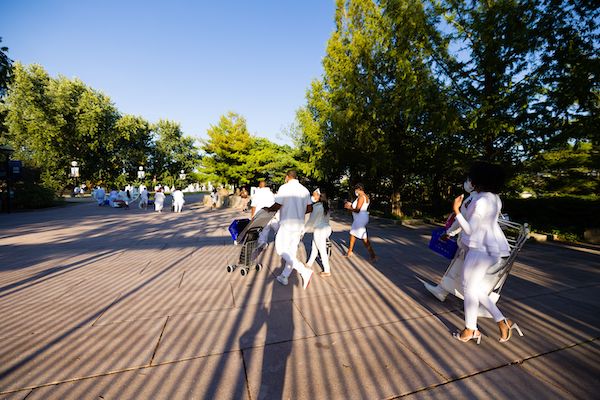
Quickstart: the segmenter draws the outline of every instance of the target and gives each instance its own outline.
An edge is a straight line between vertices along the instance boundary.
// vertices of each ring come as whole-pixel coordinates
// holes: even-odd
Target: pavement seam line
[[[301,310],[298,306],[294,300],[291,300],[294,306],[299,312],[301,316],[304,321],[308,326],[313,333],[315,337],[317,337],[319,336],[309,322],[305,317]]]
[[[513,361],[505,364],[479,371],[460,377],[456,378],[440,383],[431,385],[412,392],[388,398],[388,400],[393,400],[429,390],[455,382],[459,381],[479,375],[506,367],[517,365],[517,366],[521,365],[526,361],[527,361],[550,354],[593,342],[599,340],[600,336],[592,339],[577,343],[564,347],[535,355],[519,360]]]
[[[241,358],[244,370],[245,381],[246,383],[246,388],[248,396],[248,399],[252,399],[249,382],[246,363],[244,356],[244,351],[243,349],[239,349]]]
[[[154,359],[158,349],[163,335],[167,324],[169,320],[170,316],[167,316],[166,320],[164,324],[157,342],[156,346],[154,350],[150,361],[149,366],[152,366]]]
[[[236,306],[235,297],[233,287],[231,281],[228,282],[229,284],[230,291],[232,298],[233,307],[235,310]]]
[[[179,288],[177,289],[181,288],[182,283],[186,272],[186,270],[184,270],[181,277],[180,281],[177,288]]]
[[[450,378],[446,376],[440,371],[428,362],[422,357],[420,353],[412,349],[407,345],[400,340],[400,339],[384,326],[379,327],[391,337],[393,341],[397,343],[413,354],[419,359],[426,365],[431,368],[434,372],[444,379],[449,380]]]

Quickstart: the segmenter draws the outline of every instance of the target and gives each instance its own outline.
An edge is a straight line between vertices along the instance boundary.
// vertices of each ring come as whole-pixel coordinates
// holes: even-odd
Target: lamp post
[[[69,164],[71,165],[70,172],[70,176],[75,179],[75,185],[77,188],[78,184],[78,177],[80,176],[79,171],[78,161],[73,161]]]
[[[184,170],[181,170],[179,175],[179,179],[181,180],[185,180],[186,179],[186,175]]]
[[[145,173],[144,168],[143,166],[139,166],[137,174],[138,180],[142,181],[145,177]]]
[[[7,200],[6,199],[7,205],[7,213],[10,213],[11,206],[11,202],[10,175],[11,171],[10,170],[10,155],[15,151],[11,147],[7,146],[0,146],[0,154],[5,155],[5,176]]]

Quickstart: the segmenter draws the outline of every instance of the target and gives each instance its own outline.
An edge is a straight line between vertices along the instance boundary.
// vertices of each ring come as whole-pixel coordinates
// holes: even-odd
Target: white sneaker
[[[313,272],[311,269],[305,268],[301,274],[303,281],[303,289],[307,289],[313,274]]]
[[[288,285],[288,278],[282,275],[278,275],[277,278],[276,278],[279,283],[285,286],[286,285]]]

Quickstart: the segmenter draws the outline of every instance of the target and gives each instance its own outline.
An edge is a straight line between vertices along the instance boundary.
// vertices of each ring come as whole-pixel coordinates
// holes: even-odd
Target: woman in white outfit
[[[350,240],[347,255],[345,256],[349,257],[353,256],[353,249],[357,238],[362,240],[366,247],[370,255],[370,261],[374,262],[378,259],[369,240],[368,241],[366,226],[369,221],[369,215],[368,208],[370,204],[370,200],[364,191],[364,187],[361,183],[355,184],[355,194],[357,197],[353,203],[347,202],[345,203],[344,208],[352,212],[353,220],[350,232]]]
[[[310,268],[320,254],[323,270],[319,275],[326,277],[330,276],[331,274],[327,250],[327,240],[330,236],[332,232],[329,222],[329,209],[327,197],[325,193],[321,193],[318,188],[312,193],[313,208],[309,218],[305,225],[305,232],[313,232],[313,236],[311,252],[307,264]]]
[[[501,211],[502,203],[497,193],[502,185],[504,178],[502,169],[498,166],[483,162],[475,162],[469,172],[469,179],[474,189],[471,198],[471,203],[466,210],[461,209],[463,194],[454,200],[453,209],[462,232],[460,239],[461,243],[467,249],[463,269],[463,284],[465,323],[465,329],[454,334],[455,339],[466,342],[474,338],[479,345],[482,336],[477,327],[478,308],[480,304],[491,314],[498,325],[500,333],[499,342],[507,342],[511,337],[513,328],[522,335],[517,324],[505,318],[490,296],[487,289],[483,283],[488,268],[498,263],[501,257],[508,257],[510,250],[509,245],[498,223],[498,217]]]
[[[140,197],[139,208],[147,209],[149,197],[149,194],[145,186],[143,189],[140,193]]]
[[[158,188],[155,194],[154,199],[155,211],[161,213],[164,206],[165,196],[166,195],[162,192],[162,188]]]

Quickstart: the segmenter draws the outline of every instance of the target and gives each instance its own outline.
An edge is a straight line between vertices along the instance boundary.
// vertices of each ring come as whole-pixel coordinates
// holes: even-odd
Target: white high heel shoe
[[[512,336],[512,330],[515,329],[522,338],[523,334],[519,327],[517,323],[511,322],[509,325],[509,321],[505,318],[502,322],[508,327],[508,335],[505,339],[501,337],[499,338],[499,342],[503,343],[509,341]]]
[[[457,332],[453,333],[453,337],[458,340],[465,343],[471,340],[472,339],[476,339],[477,346],[478,345],[479,345],[481,341],[482,337],[481,332],[478,330],[474,330],[472,334],[472,335],[467,338],[462,338],[461,336],[461,332]]]

